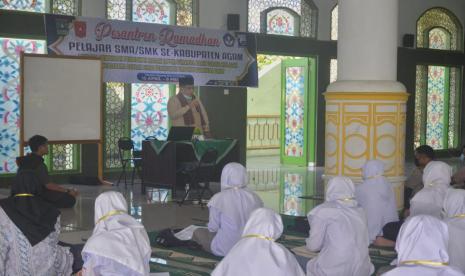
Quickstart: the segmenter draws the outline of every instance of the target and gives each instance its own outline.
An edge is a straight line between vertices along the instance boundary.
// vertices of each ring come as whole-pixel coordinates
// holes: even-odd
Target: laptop
[[[192,138],[194,131],[195,127],[185,127],[173,126],[172,128],[171,126],[168,136],[167,141],[188,141],[192,140]]]

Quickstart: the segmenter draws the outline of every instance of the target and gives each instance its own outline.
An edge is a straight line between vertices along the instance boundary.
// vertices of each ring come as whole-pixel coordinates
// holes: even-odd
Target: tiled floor
[[[169,227],[181,228],[189,225],[207,222],[208,218],[208,210],[197,205],[190,204],[181,206],[172,201],[171,197],[166,190],[160,190],[148,188],[146,196],[140,193],[140,187],[138,183],[134,186],[125,189],[123,184],[119,187],[105,186],[80,186],[65,185],[77,188],[80,192],[76,206],[71,209],[62,210],[62,223],[63,239],[70,242],[78,242],[90,234],[94,224],[94,200],[102,192],[108,190],[117,190],[123,193],[127,200],[129,205],[130,214],[142,222],[148,231],[158,230]],[[301,196],[322,196],[324,190],[321,178],[323,168],[308,169],[304,167],[286,166],[279,165],[279,159],[266,157],[248,158],[249,188],[253,190],[263,199],[265,206],[273,209],[280,213],[295,216],[305,216],[313,207],[322,201],[317,199],[302,199]],[[0,189],[0,198],[5,197],[9,194],[9,190]],[[460,166],[458,162],[447,160],[454,168]],[[211,188],[215,191],[219,190],[220,185],[216,184]],[[408,164],[407,171],[411,168],[413,164]],[[73,235],[74,231],[77,235]]]

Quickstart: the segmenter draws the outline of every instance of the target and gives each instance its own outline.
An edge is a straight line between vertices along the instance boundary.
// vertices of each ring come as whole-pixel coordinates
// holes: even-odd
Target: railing
[[[251,116],[247,116],[247,150],[280,149],[280,115],[253,115]]]

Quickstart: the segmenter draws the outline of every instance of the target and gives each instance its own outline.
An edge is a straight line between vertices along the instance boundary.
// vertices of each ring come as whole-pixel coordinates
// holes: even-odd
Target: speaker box
[[[227,14],[227,29],[230,31],[239,31],[240,27],[240,19],[239,14]]]
[[[404,34],[403,39],[403,44],[402,42],[403,47],[413,48],[414,47],[414,43],[415,37],[413,34]]]

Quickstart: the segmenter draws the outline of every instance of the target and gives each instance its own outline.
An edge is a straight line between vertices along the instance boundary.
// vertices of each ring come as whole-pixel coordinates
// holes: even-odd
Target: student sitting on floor
[[[465,184],[465,167],[462,167],[456,171],[452,177],[452,183],[458,186],[463,187]],[[465,145],[462,147],[462,151],[460,156],[459,158],[460,162],[461,160],[462,166],[465,161]]]
[[[419,191],[411,200],[410,215],[413,216],[422,214],[426,215],[430,215],[440,219],[446,193],[450,186],[452,171],[451,167],[442,161],[430,161],[425,168],[423,176],[424,188]]]
[[[356,187],[356,200],[365,211],[367,216],[368,227],[368,231],[370,242],[373,242],[377,236],[382,235],[382,229],[385,224],[392,222],[399,221],[396,204],[395,194],[392,186],[383,175],[384,173],[384,163],[378,160],[370,160],[363,166],[362,171],[364,182]]]
[[[420,166],[416,160],[418,159],[415,159],[415,167],[407,178],[405,182],[404,193],[404,208],[409,210],[410,206],[410,201],[413,196],[419,191],[423,188],[423,179],[422,181],[424,167]]]
[[[318,256],[310,260],[307,264],[307,275],[312,275],[317,276],[321,275],[348,276],[366,276],[371,275],[374,271],[374,267],[371,262],[369,256],[369,241],[366,216],[364,210],[360,207],[355,199],[355,190],[353,182],[348,177],[334,177],[329,181],[326,193],[325,202],[311,210],[307,217],[310,225],[310,236],[306,240],[307,248],[311,251],[320,251]]]
[[[44,162],[43,156],[48,154],[48,139],[39,135],[35,135],[29,139],[28,144],[32,152],[25,156],[17,158],[18,172],[22,170],[34,170],[39,178],[39,183],[43,188],[40,197],[58,208],[72,208],[75,204],[78,193],[77,191],[64,188],[50,181],[47,168]]]
[[[46,202],[38,195],[42,187],[34,172],[24,170],[17,173],[12,189],[12,195],[8,198],[0,200],[0,275],[4,276],[15,275],[68,275],[72,274],[73,257],[68,248],[62,247],[58,245],[58,239],[60,232],[60,212],[52,205]]]
[[[447,194],[444,204],[445,217],[445,222],[447,223],[449,232],[449,248],[450,264],[459,268],[465,273],[465,191],[460,189],[450,189]]]
[[[423,175],[424,188],[422,189],[412,198],[410,206],[410,216],[423,215],[430,215],[442,220],[442,210],[446,193],[449,188],[449,184],[451,179],[451,167],[442,161],[430,161],[425,167]],[[383,228],[383,237],[378,237],[374,243],[375,245],[382,246],[394,246],[403,221],[393,222],[386,224]]]
[[[434,149],[427,145],[421,145],[415,149],[415,160],[414,158],[415,167],[407,179],[405,183],[404,194],[404,207],[409,210],[410,206],[410,201],[416,193],[420,191],[424,187],[423,182],[423,169],[427,166],[429,162],[434,161],[435,157]]]
[[[398,254],[397,261],[397,267],[381,275],[388,276],[415,276],[419,275],[424,276],[454,276],[465,275],[456,268],[449,266],[448,243],[449,238],[447,226],[445,223],[434,217],[426,215],[420,215],[410,218],[402,225],[396,245],[396,250]]]
[[[275,242],[283,233],[283,224],[280,216],[270,209],[264,208],[259,208],[252,213],[244,228],[242,237],[223,260],[220,262],[212,273],[212,276],[240,276],[238,275],[259,276],[263,275],[270,276],[304,276],[305,274],[293,254],[286,249],[283,245]]]
[[[95,226],[92,235],[86,243],[82,252],[84,263],[81,275],[114,275],[137,276],[149,274],[149,262],[151,254],[151,249],[149,239],[143,225],[127,214],[127,203],[122,194],[114,191],[110,191],[102,194],[97,197],[95,203]]]
[[[221,177],[221,192],[214,195],[208,204],[209,210],[209,216],[208,229],[204,228],[198,229],[193,233],[193,240],[200,244],[204,250],[212,253],[218,256],[225,256],[234,245],[240,238],[245,225],[250,215],[254,210],[263,206],[262,200],[253,192],[246,188],[248,180],[246,168],[240,164],[236,163],[229,163],[223,169]]]

